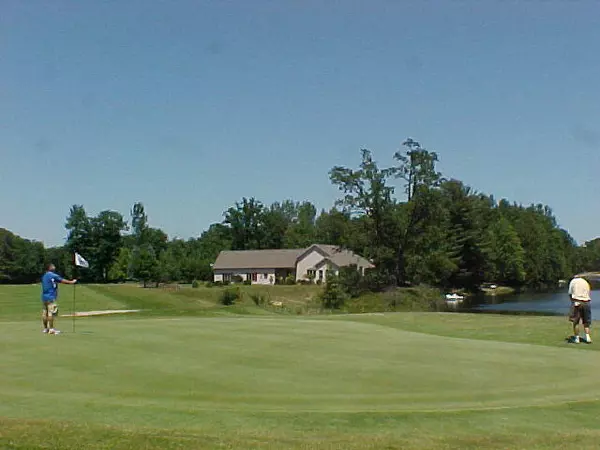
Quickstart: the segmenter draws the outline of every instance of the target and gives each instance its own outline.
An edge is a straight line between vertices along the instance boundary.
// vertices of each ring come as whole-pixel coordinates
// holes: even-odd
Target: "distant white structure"
[[[249,281],[253,284],[274,284],[277,279],[284,279],[291,275],[297,281],[304,280],[315,282],[326,282],[327,272],[330,270],[337,275],[340,268],[355,265],[360,273],[364,274],[365,269],[374,268],[373,264],[365,258],[350,251],[336,246],[315,244],[307,248],[297,249],[251,250],[243,251],[222,251],[218,256],[213,266],[214,282],[231,281],[237,276],[244,281]]]

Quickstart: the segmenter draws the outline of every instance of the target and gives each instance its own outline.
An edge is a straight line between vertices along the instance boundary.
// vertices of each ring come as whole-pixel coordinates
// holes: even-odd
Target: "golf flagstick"
[[[78,284],[74,284],[73,287],[73,297],[71,313],[72,321],[72,332],[75,333],[75,318],[76,296],[76,285]],[[76,279],[77,267],[77,259],[75,255],[74,256],[74,262],[73,279]]]
[[[89,268],[89,264],[79,253],[75,252],[74,255],[74,279],[77,280],[76,276],[78,267]],[[72,326],[73,334],[75,331],[75,294],[76,290],[75,289],[77,282],[74,286],[73,293],[72,316]]]
[[[76,288],[76,284],[74,284],[73,287],[73,297],[71,313],[72,319],[72,331],[74,334],[75,330],[75,308]]]

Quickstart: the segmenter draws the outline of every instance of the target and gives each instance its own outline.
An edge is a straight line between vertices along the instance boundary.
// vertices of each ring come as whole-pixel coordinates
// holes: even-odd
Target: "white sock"
[[[575,336],[574,337],[574,341],[577,343],[579,343],[580,339],[581,338],[577,335]]]
[[[591,338],[589,334],[587,332],[586,335],[586,339],[587,341],[591,341]]]

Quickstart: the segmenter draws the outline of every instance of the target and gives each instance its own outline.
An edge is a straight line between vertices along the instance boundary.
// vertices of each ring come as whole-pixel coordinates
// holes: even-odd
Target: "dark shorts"
[[[590,302],[579,302],[579,306],[575,306],[572,302],[569,320],[575,324],[582,323],[586,327],[590,327],[592,320],[591,307]]]

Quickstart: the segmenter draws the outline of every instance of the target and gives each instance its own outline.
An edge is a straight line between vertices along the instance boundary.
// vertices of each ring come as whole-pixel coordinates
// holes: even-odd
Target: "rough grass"
[[[0,310],[3,317],[0,350],[0,448],[191,449],[197,448],[264,449],[387,449],[416,448],[451,449],[513,449],[596,448],[600,433],[596,422],[600,409],[600,387],[594,375],[600,368],[598,345],[569,346],[562,341],[569,331],[565,318],[428,313],[405,313],[295,317],[266,312],[262,316],[241,314],[222,308],[211,299],[124,286],[78,287],[78,304],[89,309],[130,308],[133,304],[156,310],[150,316],[77,319],[77,333],[46,337],[39,332],[37,291],[31,287],[0,287]],[[158,309],[165,308],[164,317],[158,317]]]

